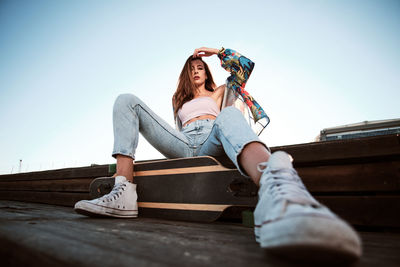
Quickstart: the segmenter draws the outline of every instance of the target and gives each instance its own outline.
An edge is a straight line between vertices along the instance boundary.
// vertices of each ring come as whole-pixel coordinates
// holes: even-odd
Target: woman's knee
[[[134,106],[140,101],[139,98],[132,94],[127,93],[125,94],[120,94],[116,99],[114,105],[114,109],[117,109],[127,107],[132,107]]]
[[[222,129],[222,128],[227,130],[229,132],[233,132],[241,134],[244,132],[249,132],[249,129],[252,133],[252,131],[248,123],[240,110],[232,106],[225,108],[221,111],[221,112],[217,117],[215,123],[218,127]]]

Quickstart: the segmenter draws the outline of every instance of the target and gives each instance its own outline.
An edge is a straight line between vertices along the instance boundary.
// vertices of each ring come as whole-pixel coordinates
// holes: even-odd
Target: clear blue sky
[[[400,118],[400,1],[378,0],[294,1],[127,1],[75,0],[69,1],[35,0],[1,0],[0,5],[0,173],[17,172],[19,160],[23,160],[22,171],[29,171],[114,162],[111,153],[113,140],[111,115],[113,102],[119,93],[134,93],[173,125],[171,97],[174,92],[178,76],[186,59],[194,49],[201,46],[234,48],[257,63],[246,88],[265,109],[272,121],[260,138],[271,146],[311,142],[323,128],[369,120]],[[141,137],[136,159],[163,158]],[[229,74],[220,67],[218,59],[211,57],[208,61],[218,84],[222,84]]]

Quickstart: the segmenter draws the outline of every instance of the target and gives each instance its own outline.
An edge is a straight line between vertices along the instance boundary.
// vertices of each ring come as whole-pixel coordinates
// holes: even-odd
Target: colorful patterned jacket
[[[232,74],[227,79],[225,85],[225,90],[223,100],[220,109],[222,109],[228,106],[234,106],[240,110],[254,131],[259,135],[262,131],[269,123],[269,118],[261,107],[249,93],[244,88],[255,65],[252,61],[234,50],[222,48],[219,52],[218,55],[221,61],[221,66]],[[182,126],[178,117],[176,120],[176,125],[177,129],[181,130]]]

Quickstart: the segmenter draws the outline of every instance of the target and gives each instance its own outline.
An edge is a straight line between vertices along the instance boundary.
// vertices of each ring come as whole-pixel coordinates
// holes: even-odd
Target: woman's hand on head
[[[219,50],[219,49],[205,47],[202,47],[195,49],[193,55],[194,58],[201,57],[207,57],[211,56],[215,54],[218,54]]]

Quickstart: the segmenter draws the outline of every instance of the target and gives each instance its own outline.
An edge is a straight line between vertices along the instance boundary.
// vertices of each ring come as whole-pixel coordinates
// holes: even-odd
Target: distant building
[[[317,137],[318,141],[325,141],[334,140],[349,139],[365,137],[372,136],[392,134],[400,134],[400,119],[391,119],[389,120],[385,120],[367,121],[346,125],[328,128],[321,130],[320,134],[318,138]]]

